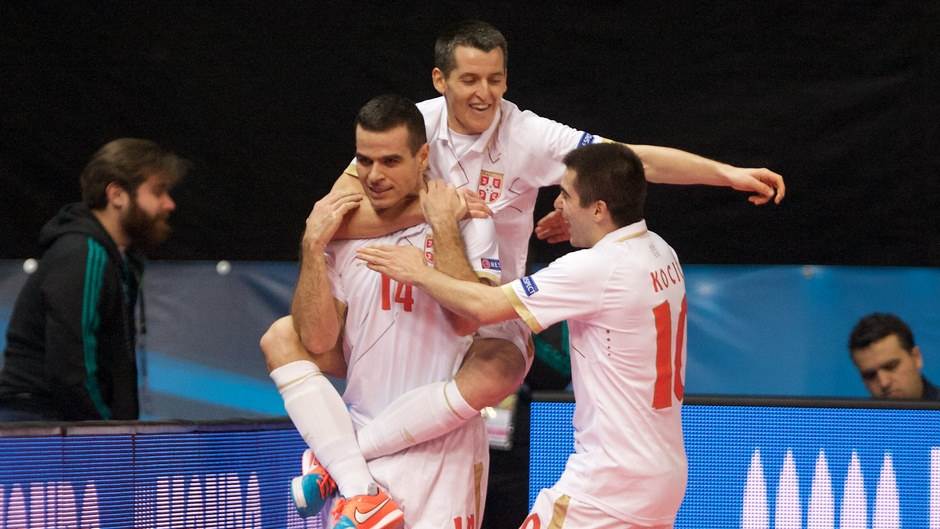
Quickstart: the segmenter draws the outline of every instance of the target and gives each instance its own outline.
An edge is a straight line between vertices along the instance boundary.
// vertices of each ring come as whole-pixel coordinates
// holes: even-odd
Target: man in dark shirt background
[[[863,317],[856,325],[849,336],[849,347],[852,359],[858,369],[864,383],[873,397],[881,399],[916,400],[940,400],[937,387],[930,383],[921,373],[923,366],[923,358],[919,347],[915,344],[912,332],[905,322],[895,315],[886,313],[874,313]]]
[[[0,420],[80,420],[137,419],[139,415],[136,360],[136,329],[135,310],[143,267],[142,252],[165,240],[171,231],[167,219],[176,206],[168,192],[187,171],[187,162],[149,140],[122,138],[109,142],[96,152],[81,174],[82,202],[66,205],[41,229],[39,241],[44,254],[17,297],[7,331],[7,344],[0,380]]]

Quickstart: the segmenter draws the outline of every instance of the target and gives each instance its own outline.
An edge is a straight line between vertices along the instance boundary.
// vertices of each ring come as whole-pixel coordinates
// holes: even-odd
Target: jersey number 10
[[[653,308],[657,339],[656,372],[656,379],[652,405],[654,409],[664,409],[672,406],[672,392],[681,403],[684,395],[684,388],[681,376],[682,360],[682,354],[686,330],[687,301],[684,294],[681,303],[681,307],[679,312],[674,351],[674,368],[673,370],[672,324],[671,308],[668,300]]]
[[[402,304],[404,312],[411,312],[414,303],[412,285],[408,284],[403,284],[396,282],[394,302]],[[381,298],[381,310],[391,310],[392,299],[391,294],[391,278],[382,273]]]

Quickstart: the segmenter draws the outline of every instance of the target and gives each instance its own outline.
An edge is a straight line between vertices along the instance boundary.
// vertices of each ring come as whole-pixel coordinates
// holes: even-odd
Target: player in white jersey
[[[458,335],[450,321],[450,314],[426,293],[377,274],[355,258],[357,249],[369,244],[393,244],[422,249],[426,262],[434,260],[434,240],[429,224],[421,224],[383,237],[333,242],[326,248],[334,298],[348,307],[343,332],[343,348],[347,365],[346,386],[343,396],[357,430],[368,424],[390,403],[416,387],[449,381],[458,369],[471,342],[471,337]],[[387,488],[404,512],[406,527],[436,529],[453,527],[455,517],[466,529],[473,529],[481,517],[487,481],[488,446],[481,416],[477,415],[465,425],[441,437],[389,456],[369,461],[369,470],[378,483]],[[499,262],[492,219],[474,219],[462,222],[461,236],[466,246],[466,255],[476,274],[496,284],[499,277],[487,266]]]
[[[559,184],[564,171],[563,156],[578,146],[607,140],[539,116],[503,99],[507,86],[507,42],[495,27],[480,21],[466,21],[444,31],[436,42],[433,84],[442,97],[419,103],[430,139],[429,177],[440,178],[479,197],[482,209],[491,209],[497,226],[504,282],[523,275],[529,240],[533,227],[533,210],[539,187]],[[748,199],[756,205],[783,200],[785,189],[783,178],[770,170],[734,167],[675,149],[637,144],[631,147],[644,162],[646,178],[655,183],[723,185],[752,194]],[[475,342],[469,358],[455,377],[461,396],[476,409],[495,405],[518,388],[532,358],[518,353],[525,351],[523,329],[509,326],[508,333],[487,331],[486,337],[508,337],[516,345],[515,349],[497,341]],[[396,402],[359,434],[359,442],[367,458],[387,454],[411,445],[410,438],[397,432],[421,432],[420,440],[448,431],[461,423],[452,417],[421,413],[422,403],[441,398],[429,389],[422,397],[419,389],[404,402]],[[388,222],[376,222],[365,206],[354,214],[347,230],[340,233],[342,237],[374,235],[390,231]],[[535,234],[552,242],[567,239],[566,224],[553,212],[540,221]],[[400,217],[395,228],[420,221],[420,212],[416,210]],[[354,179],[341,177],[336,188],[359,189]]]
[[[366,103],[357,117],[356,137],[358,174],[365,179],[369,203],[380,213],[392,216],[418,194],[429,224],[416,225],[376,239],[328,242],[344,216],[360,202],[361,195],[333,192],[317,202],[306,224],[301,272],[290,317],[277,321],[261,340],[272,377],[284,397],[286,410],[317,458],[306,462],[311,472],[293,481],[292,492],[302,515],[316,514],[338,485],[341,496],[334,521],[338,527],[387,528],[404,524],[412,528],[477,527],[485,495],[488,449],[481,417],[458,398],[450,399],[449,411],[468,419],[463,426],[428,443],[367,463],[358,451],[354,430],[368,424],[387,404],[417,386],[434,384],[447,396],[447,385],[463,359],[476,325],[443,309],[430,296],[367,269],[354,253],[366,243],[383,243],[420,248],[424,259],[445,272],[468,281],[481,276],[497,283],[499,264],[492,219],[473,219],[457,223],[461,202],[455,191],[439,181],[422,184],[428,149],[421,116],[414,104],[396,96],[383,96]],[[350,412],[321,373],[345,374],[348,382],[343,398]],[[391,496],[376,487],[376,483],[389,489]]]
[[[347,369],[347,384],[343,396],[348,405],[355,426],[359,427],[371,421],[387,405],[407,390],[430,381],[449,380],[457,370],[471,342],[471,337],[458,335],[449,320],[449,313],[425,293],[397,283],[370,270],[356,257],[356,251],[365,245],[378,244],[404,245],[422,249],[429,264],[434,262],[434,240],[431,226],[423,223],[383,237],[332,242],[326,249],[328,270],[334,298],[347,307],[342,337]],[[473,219],[462,222],[461,236],[466,246],[466,254],[474,272],[496,284],[499,276],[483,266],[498,260],[492,220],[486,219]]]
[[[575,451],[556,485],[541,492],[522,528],[671,528],[686,487],[686,464],[680,419],[686,360],[686,303],[683,273],[674,249],[648,229],[642,215],[646,188],[641,162],[628,147],[612,143],[581,147],[565,157],[566,170],[555,207],[570,226],[571,244],[586,249],[569,253],[538,272],[497,288],[462,282],[427,269],[413,253],[391,246],[360,249],[360,256],[375,270],[426,291],[451,310],[483,323],[519,318],[535,332],[563,320],[569,320],[573,386],[575,393]]]

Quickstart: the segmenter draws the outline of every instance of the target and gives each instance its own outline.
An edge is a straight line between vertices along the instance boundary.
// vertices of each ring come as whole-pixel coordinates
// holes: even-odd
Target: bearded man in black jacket
[[[165,240],[171,231],[167,219],[176,206],[169,192],[187,170],[189,163],[149,140],[123,138],[109,142],[96,152],[81,174],[82,202],[66,205],[39,232],[43,256],[18,295],[8,327],[4,364],[0,377],[0,420],[133,420],[139,417],[136,357],[136,326],[135,311],[143,269],[142,253]]]

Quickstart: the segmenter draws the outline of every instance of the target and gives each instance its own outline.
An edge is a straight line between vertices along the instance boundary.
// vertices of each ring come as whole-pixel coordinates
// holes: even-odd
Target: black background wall
[[[435,96],[430,81],[433,41],[441,24],[467,17],[484,18],[502,29],[510,41],[508,99],[544,116],[618,140],[674,146],[739,165],[770,167],[787,176],[788,198],[781,207],[754,208],[739,194],[721,189],[658,187],[650,193],[649,222],[691,263],[939,264],[940,124],[940,4],[933,2],[794,2],[564,3],[560,5],[448,2],[285,3],[277,2],[48,3],[4,2],[0,9],[0,258],[37,255],[36,236],[43,222],[63,204],[78,199],[77,175],[97,146],[118,136],[148,137],[171,147],[196,163],[190,178],[177,191],[176,234],[155,257],[177,259],[294,259],[305,216],[315,200],[325,192],[353,153],[352,119],[358,107],[373,95],[394,90],[417,100]],[[565,249],[536,245],[533,256],[546,261]]]

